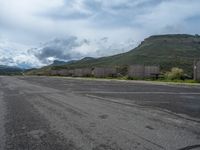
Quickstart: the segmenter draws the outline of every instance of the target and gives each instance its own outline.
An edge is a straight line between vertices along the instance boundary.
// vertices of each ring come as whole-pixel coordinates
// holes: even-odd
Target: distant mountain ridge
[[[66,64],[67,62],[64,61],[54,60],[52,64],[49,66],[57,66]]]
[[[84,59],[68,64],[61,65],[56,67],[44,67],[49,70],[53,69],[66,68],[81,68],[85,67],[108,66],[115,67],[120,66],[127,66],[133,64],[159,65],[160,65],[162,71],[166,71],[171,69],[173,67],[179,67],[183,69],[188,74],[192,74],[193,67],[193,63],[194,59],[200,58],[200,35],[174,34],[170,34],[168,35],[155,35],[145,39],[139,46],[127,52],[111,56],[98,58],[88,59]]]
[[[21,74],[23,70],[23,69],[13,66],[10,66],[0,65],[0,75],[12,75]]]
[[[55,66],[68,65],[75,63],[78,61],[84,61],[93,60],[96,58],[90,57],[85,57],[79,60],[74,60],[66,61],[54,60],[52,64],[49,66]]]

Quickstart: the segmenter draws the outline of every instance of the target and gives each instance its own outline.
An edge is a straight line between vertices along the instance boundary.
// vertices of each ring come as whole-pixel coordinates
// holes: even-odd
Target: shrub
[[[173,67],[169,73],[168,71],[165,75],[165,78],[169,80],[183,80],[184,78],[184,73],[183,69],[178,68],[174,67],[174,69]]]

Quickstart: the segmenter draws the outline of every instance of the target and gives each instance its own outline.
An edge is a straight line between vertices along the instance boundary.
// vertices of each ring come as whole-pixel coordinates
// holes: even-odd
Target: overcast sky
[[[158,34],[172,34],[177,33],[196,34],[200,34],[200,0],[0,0],[0,65],[13,65],[23,67],[39,67],[51,63],[54,59],[65,60],[79,59],[87,56],[98,57],[110,55],[128,51],[136,46],[145,38],[151,35]]]

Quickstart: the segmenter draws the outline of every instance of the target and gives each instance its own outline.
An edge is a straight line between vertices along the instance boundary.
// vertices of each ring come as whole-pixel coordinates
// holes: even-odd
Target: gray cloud
[[[14,58],[8,57],[1,57],[0,60],[1,64],[5,65],[8,64],[15,64],[14,60],[12,59]],[[6,64],[2,63],[5,62],[6,62]]]
[[[45,19],[45,17],[50,18],[54,20],[72,20],[81,19],[85,19],[93,15],[93,12],[88,9],[85,3],[86,2],[80,1],[75,1],[71,0],[73,1],[64,1],[64,4],[58,7],[51,9],[51,11],[47,11],[37,14],[39,16],[43,16]]]
[[[73,49],[77,47],[81,46],[81,45],[84,41],[83,42],[79,42],[77,38],[77,37],[72,36],[64,39],[60,39],[58,38],[51,41],[42,45],[41,48],[38,48],[34,50],[34,54],[38,59],[44,63],[49,63],[47,62],[52,61],[51,59],[69,60],[74,59],[78,59],[80,56],[81,55],[77,52],[73,52]]]
[[[78,39],[77,37],[71,36],[63,39],[59,38],[57,38],[44,44],[42,44],[40,48],[33,49],[29,50],[29,54],[34,54],[41,62],[46,64],[50,63],[54,60],[62,60],[66,61],[79,59],[90,56],[91,57],[97,57],[110,55],[129,50],[134,46],[135,42],[130,40],[125,42],[126,43],[117,43],[119,44],[113,43],[111,44],[108,37],[103,37],[103,38],[92,41],[91,41],[87,39]]]

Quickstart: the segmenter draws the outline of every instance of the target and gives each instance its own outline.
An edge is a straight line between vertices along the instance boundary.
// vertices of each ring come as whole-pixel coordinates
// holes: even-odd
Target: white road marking
[[[176,95],[200,95],[200,91],[199,93],[197,92],[119,92],[121,91],[117,92],[119,91],[116,92],[112,91],[114,92],[99,91],[77,91],[79,92],[74,92],[72,93],[79,94],[161,94]]]

